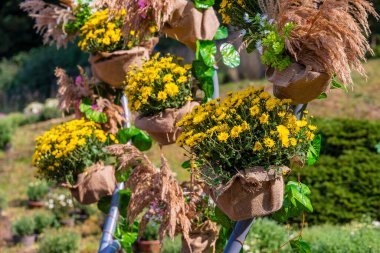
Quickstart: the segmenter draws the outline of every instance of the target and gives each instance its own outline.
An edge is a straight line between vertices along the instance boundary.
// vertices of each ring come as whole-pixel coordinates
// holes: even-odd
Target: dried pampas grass
[[[20,8],[28,13],[29,16],[35,19],[35,27],[38,33],[42,35],[44,44],[51,44],[55,43],[58,48],[62,47],[66,47],[67,43],[73,40],[74,36],[67,34],[64,29],[65,25],[71,20],[75,19],[70,10],[66,8],[73,3],[70,1],[66,1],[62,4],[68,4],[65,6],[60,6],[47,3],[41,0],[27,0],[20,4]]]
[[[182,233],[187,242],[189,238],[190,221],[186,215],[186,205],[182,190],[170,169],[166,159],[162,155],[161,160],[161,167],[158,171],[147,157],[135,147],[131,145],[114,145],[107,148],[109,152],[117,157],[119,166],[118,170],[127,170],[132,167],[133,170],[125,186],[131,190],[132,195],[129,203],[127,217],[128,221],[132,224],[152,203],[160,203],[164,208],[164,213],[159,230],[160,241],[162,242],[167,234],[173,240],[176,233]],[[149,211],[142,216],[139,228],[139,235],[141,236],[146,226],[149,221],[148,217]]]
[[[367,52],[373,53],[366,37],[370,32],[368,22],[368,14],[372,14],[377,18],[379,17],[371,3],[365,0],[279,0],[279,11],[276,17],[280,30],[287,22],[293,22],[295,27],[286,43],[287,50],[296,61],[307,66],[311,66],[313,70],[327,73],[331,76],[335,75],[346,85],[352,85],[351,71],[356,71],[365,77],[365,71],[362,65],[362,61],[365,61],[365,56]]]
[[[111,13],[117,13],[124,9],[128,15],[125,16],[123,30],[124,34],[130,34],[130,31],[135,31],[139,33],[140,37],[144,37],[148,33],[150,28],[156,26],[159,31],[164,23],[168,21],[173,10],[175,0],[95,0],[95,5],[103,7],[108,7]]]

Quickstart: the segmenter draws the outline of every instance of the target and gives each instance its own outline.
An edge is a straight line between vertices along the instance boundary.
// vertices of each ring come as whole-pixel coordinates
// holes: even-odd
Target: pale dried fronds
[[[57,83],[59,87],[58,88],[58,92],[57,96],[59,103],[59,108],[68,112],[72,106],[75,106],[80,100],[84,98],[93,96],[92,88],[89,83],[85,76],[82,67],[78,66],[81,74],[82,80],[86,80],[80,84],[76,84],[73,78],[69,77],[64,69],[56,68],[55,75],[58,79]]]
[[[276,18],[280,29],[288,22],[292,22],[296,25],[286,45],[288,52],[294,57],[297,62],[311,66],[314,70],[328,73],[331,76],[335,74],[345,85],[352,85],[351,71],[356,71],[365,77],[365,71],[362,64],[365,59],[366,52],[372,53],[372,51],[366,37],[370,32],[368,22],[368,14],[372,14],[377,18],[379,17],[371,3],[365,0],[279,0],[280,5],[279,12]]]
[[[173,10],[174,5],[176,0],[95,0],[95,4],[100,7],[107,6],[112,13],[118,13],[122,10],[126,10],[127,15],[125,15],[124,23],[123,28],[124,34],[129,35],[131,30],[136,31],[143,38],[149,32],[149,28],[157,26],[158,30],[168,21]]]
[[[103,124],[103,129],[107,131],[109,133],[115,134],[119,131],[119,127],[122,127],[124,122],[126,122],[126,120],[123,116],[124,111],[122,107],[111,102],[115,99],[111,95],[109,99],[101,97],[96,98],[96,103],[98,107],[102,112],[106,114],[107,118],[107,122]]]
[[[126,185],[130,189],[132,193],[128,208],[127,219],[131,224],[138,218],[141,213],[145,213],[140,223],[139,234],[142,234],[148,222],[149,213],[149,209],[152,203],[160,203],[164,210],[161,220],[159,231],[161,243],[167,234],[172,240],[176,233],[182,233],[185,239],[189,238],[190,221],[186,215],[186,205],[182,190],[170,169],[166,160],[162,155],[161,160],[162,164],[160,170],[156,169],[146,156],[135,147],[131,145],[114,145],[106,148],[109,152],[117,157],[119,166],[118,169],[130,169],[132,166],[132,171]]]
[[[35,19],[35,27],[38,33],[42,35],[44,44],[51,44],[56,43],[57,47],[66,47],[67,43],[72,40],[74,36],[66,34],[64,27],[70,20],[74,20],[75,18],[70,10],[67,9],[67,7],[50,4],[45,2],[41,0],[27,0],[20,4],[20,8],[28,13],[29,16]]]

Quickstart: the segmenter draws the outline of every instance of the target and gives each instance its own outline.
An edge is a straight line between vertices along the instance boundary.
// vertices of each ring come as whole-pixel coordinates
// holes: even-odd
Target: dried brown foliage
[[[70,10],[66,8],[73,2],[69,1],[62,2],[67,6],[62,5],[62,6],[50,4],[45,2],[41,0],[27,0],[20,4],[20,8],[28,13],[29,16],[35,19],[35,27],[38,33],[42,35],[44,44],[49,44],[56,43],[57,47],[66,47],[67,43],[75,37],[67,34],[64,29],[65,25],[71,20],[75,19]]]
[[[107,6],[112,13],[117,13],[121,10],[126,10],[127,15],[125,16],[123,29],[125,34],[129,34],[130,30],[139,31],[140,37],[144,37],[149,30],[149,27],[153,26],[157,26],[158,30],[162,27],[164,23],[168,21],[172,12],[174,3],[175,0],[147,0],[143,1],[135,0],[96,0],[95,4],[99,6]],[[145,3],[141,6],[141,2]]]
[[[366,52],[372,52],[366,37],[370,33],[368,22],[368,14],[372,14],[377,18],[379,17],[371,3],[365,0],[279,0],[279,12],[276,18],[280,29],[288,22],[293,22],[296,26],[286,44],[288,52],[294,57],[296,61],[306,65],[311,66],[314,70],[328,73],[331,76],[335,74],[344,83],[348,85],[352,85],[351,72],[356,71],[365,76],[365,71],[361,63],[364,61]]]
[[[181,233],[187,241],[189,237],[190,221],[186,215],[186,205],[182,190],[170,169],[166,160],[162,155],[161,160],[161,167],[158,171],[145,155],[132,145],[114,145],[107,148],[109,152],[117,157],[119,164],[118,170],[133,168],[133,170],[126,185],[132,192],[132,194],[128,208],[127,218],[131,224],[138,218],[141,213],[145,212],[140,223],[139,234],[142,234],[149,220],[146,217],[150,210],[146,211],[153,202],[160,203],[164,208],[164,214],[160,225],[159,234],[161,243],[167,234],[172,240],[176,233]]]

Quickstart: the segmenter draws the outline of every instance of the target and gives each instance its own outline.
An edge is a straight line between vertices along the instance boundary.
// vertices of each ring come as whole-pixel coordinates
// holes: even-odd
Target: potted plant
[[[20,242],[23,246],[28,247],[32,246],[35,242],[36,237],[35,234],[35,222],[33,218],[34,217],[22,217],[13,224],[12,228],[15,238],[15,242]]]
[[[368,13],[379,17],[370,1],[316,1],[312,2],[306,1],[299,1],[295,5],[294,1],[257,1],[251,2],[246,0],[238,1],[227,0],[222,2],[219,12],[222,16],[223,23],[244,31],[243,42],[247,47],[247,51],[251,52],[257,49],[261,54],[261,61],[269,67],[266,74],[268,79],[274,86],[274,95],[279,98],[290,98],[294,104],[303,104],[315,99],[331,88],[341,88],[352,84],[351,71],[358,71],[361,75],[366,75],[362,64],[367,52],[373,53],[366,37],[370,33],[368,22]],[[352,5],[355,5],[354,11]]]
[[[159,225],[152,221],[148,223],[147,227],[146,227],[142,236],[138,241],[138,248],[140,253],[159,253],[161,248],[159,238],[158,232],[159,230]]]
[[[74,211],[74,204],[73,200],[70,195],[69,196],[66,192],[60,191],[55,192],[49,193],[46,204],[47,208],[53,213],[58,220],[60,224],[65,226],[72,227],[75,225],[75,217],[72,215]]]
[[[290,100],[280,100],[272,97],[261,89],[251,87],[245,90],[230,94],[224,99],[211,101],[196,108],[179,122],[178,126],[184,129],[177,142],[181,146],[186,147],[196,159],[197,170],[209,188],[210,195],[218,206],[231,220],[242,220],[271,214],[281,208],[284,194],[283,174],[288,173],[291,159],[295,157],[305,161],[309,146],[314,137],[315,126],[309,124],[306,118],[297,121],[290,108]]]
[[[48,194],[49,190],[49,186],[47,182],[45,181],[37,181],[35,182],[29,183],[27,192],[28,198],[28,204],[29,208],[40,208],[44,206],[44,202],[43,201],[44,197]]]
[[[47,233],[42,239],[39,246],[37,253],[59,253],[63,252],[68,253],[80,253],[80,243],[81,235],[71,231],[62,230],[60,231],[52,231],[51,233]]]
[[[135,120],[136,127],[146,131],[157,141],[162,145],[168,145],[174,143],[180,133],[180,128],[176,127],[176,123],[185,115],[193,109],[198,103],[192,101],[192,93],[191,89],[192,79],[190,70],[192,65],[186,65],[183,67],[177,63],[179,58],[169,55],[160,58],[158,53],[150,60],[144,64],[140,70],[136,69],[127,73],[126,86],[124,91],[129,101],[129,107],[133,113],[137,111],[138,115]]]
[[[108,134],[102,130],[99,124],[83,119],[78,120],[73,120],[54,127],[36,139],[36,146],[32,164],[38,168],[37,172],[38,176],[56,183],[69,189],[74,197],[82,204],[89,204],[96,203],[102,196],[112,195],[116,184],[115,174],[113,166],[108,166],[103,163],[109,155],[102,149],[110,144],[118,142],[113,134]]]
[[[53,226],[56,225],[56,217],[52,212],[48,212],[46,211],[44,212],[39,212],[34,215],[35,229],[36,234],[38,235],[42,234],[44,230]]]

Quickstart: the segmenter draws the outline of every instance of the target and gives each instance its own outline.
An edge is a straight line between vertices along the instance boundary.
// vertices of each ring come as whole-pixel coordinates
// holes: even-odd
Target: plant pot
[[[209,190],[210,195],[216,204],[231,220],[236,221],[250,219],[256,217],[265,216],[277,211],[282,207],[284,191],[284,183],[282,173],[290,171],[290,169],[286,167],[282,167],[280,171],[275,168],[266,169],[263,167],[255,167],[240,171],[226,184]]]
[[[189,102],[181,108],[178,109],[170,108],[156,115],[146,117],[138,116],[135,120],[135,125],[136,127],[145,131],[154,139],[162,145],[167,145],[174,144],[181,133],[181,128],[176,127],[176,125],[186,114],[191,112],[195,106],[200,104],[196,102]]]
[[[157,240],[153,241],[138,241],[138,248],[140,253],[159,253],[161,249],[161,246],[159,241]]]
[[[182,244],[181,253],[215,253],[215,244],[218,237],[218,229],[215,223],[208,220],[200,225],[198,226],[193,226],[189,234],[189,240],[187,243],[183,236],[182,239]]]
[[[60,221],[59,221],[62,226],[69,227],[74,227],[75,225],[75,219],[73,217],[69,217],[69,218],[60,219]]]
[[[46,204],[42,201],[36,201],[28,200],[28,207],[32,209],[37,208],[43,208],[45,205]]]
[[[32,246],[36,241],[36,236],[34,235],[28,235],[30,236],[25,236],[19,237],[17,241],[23,245],[24,247],[28,248]]]

